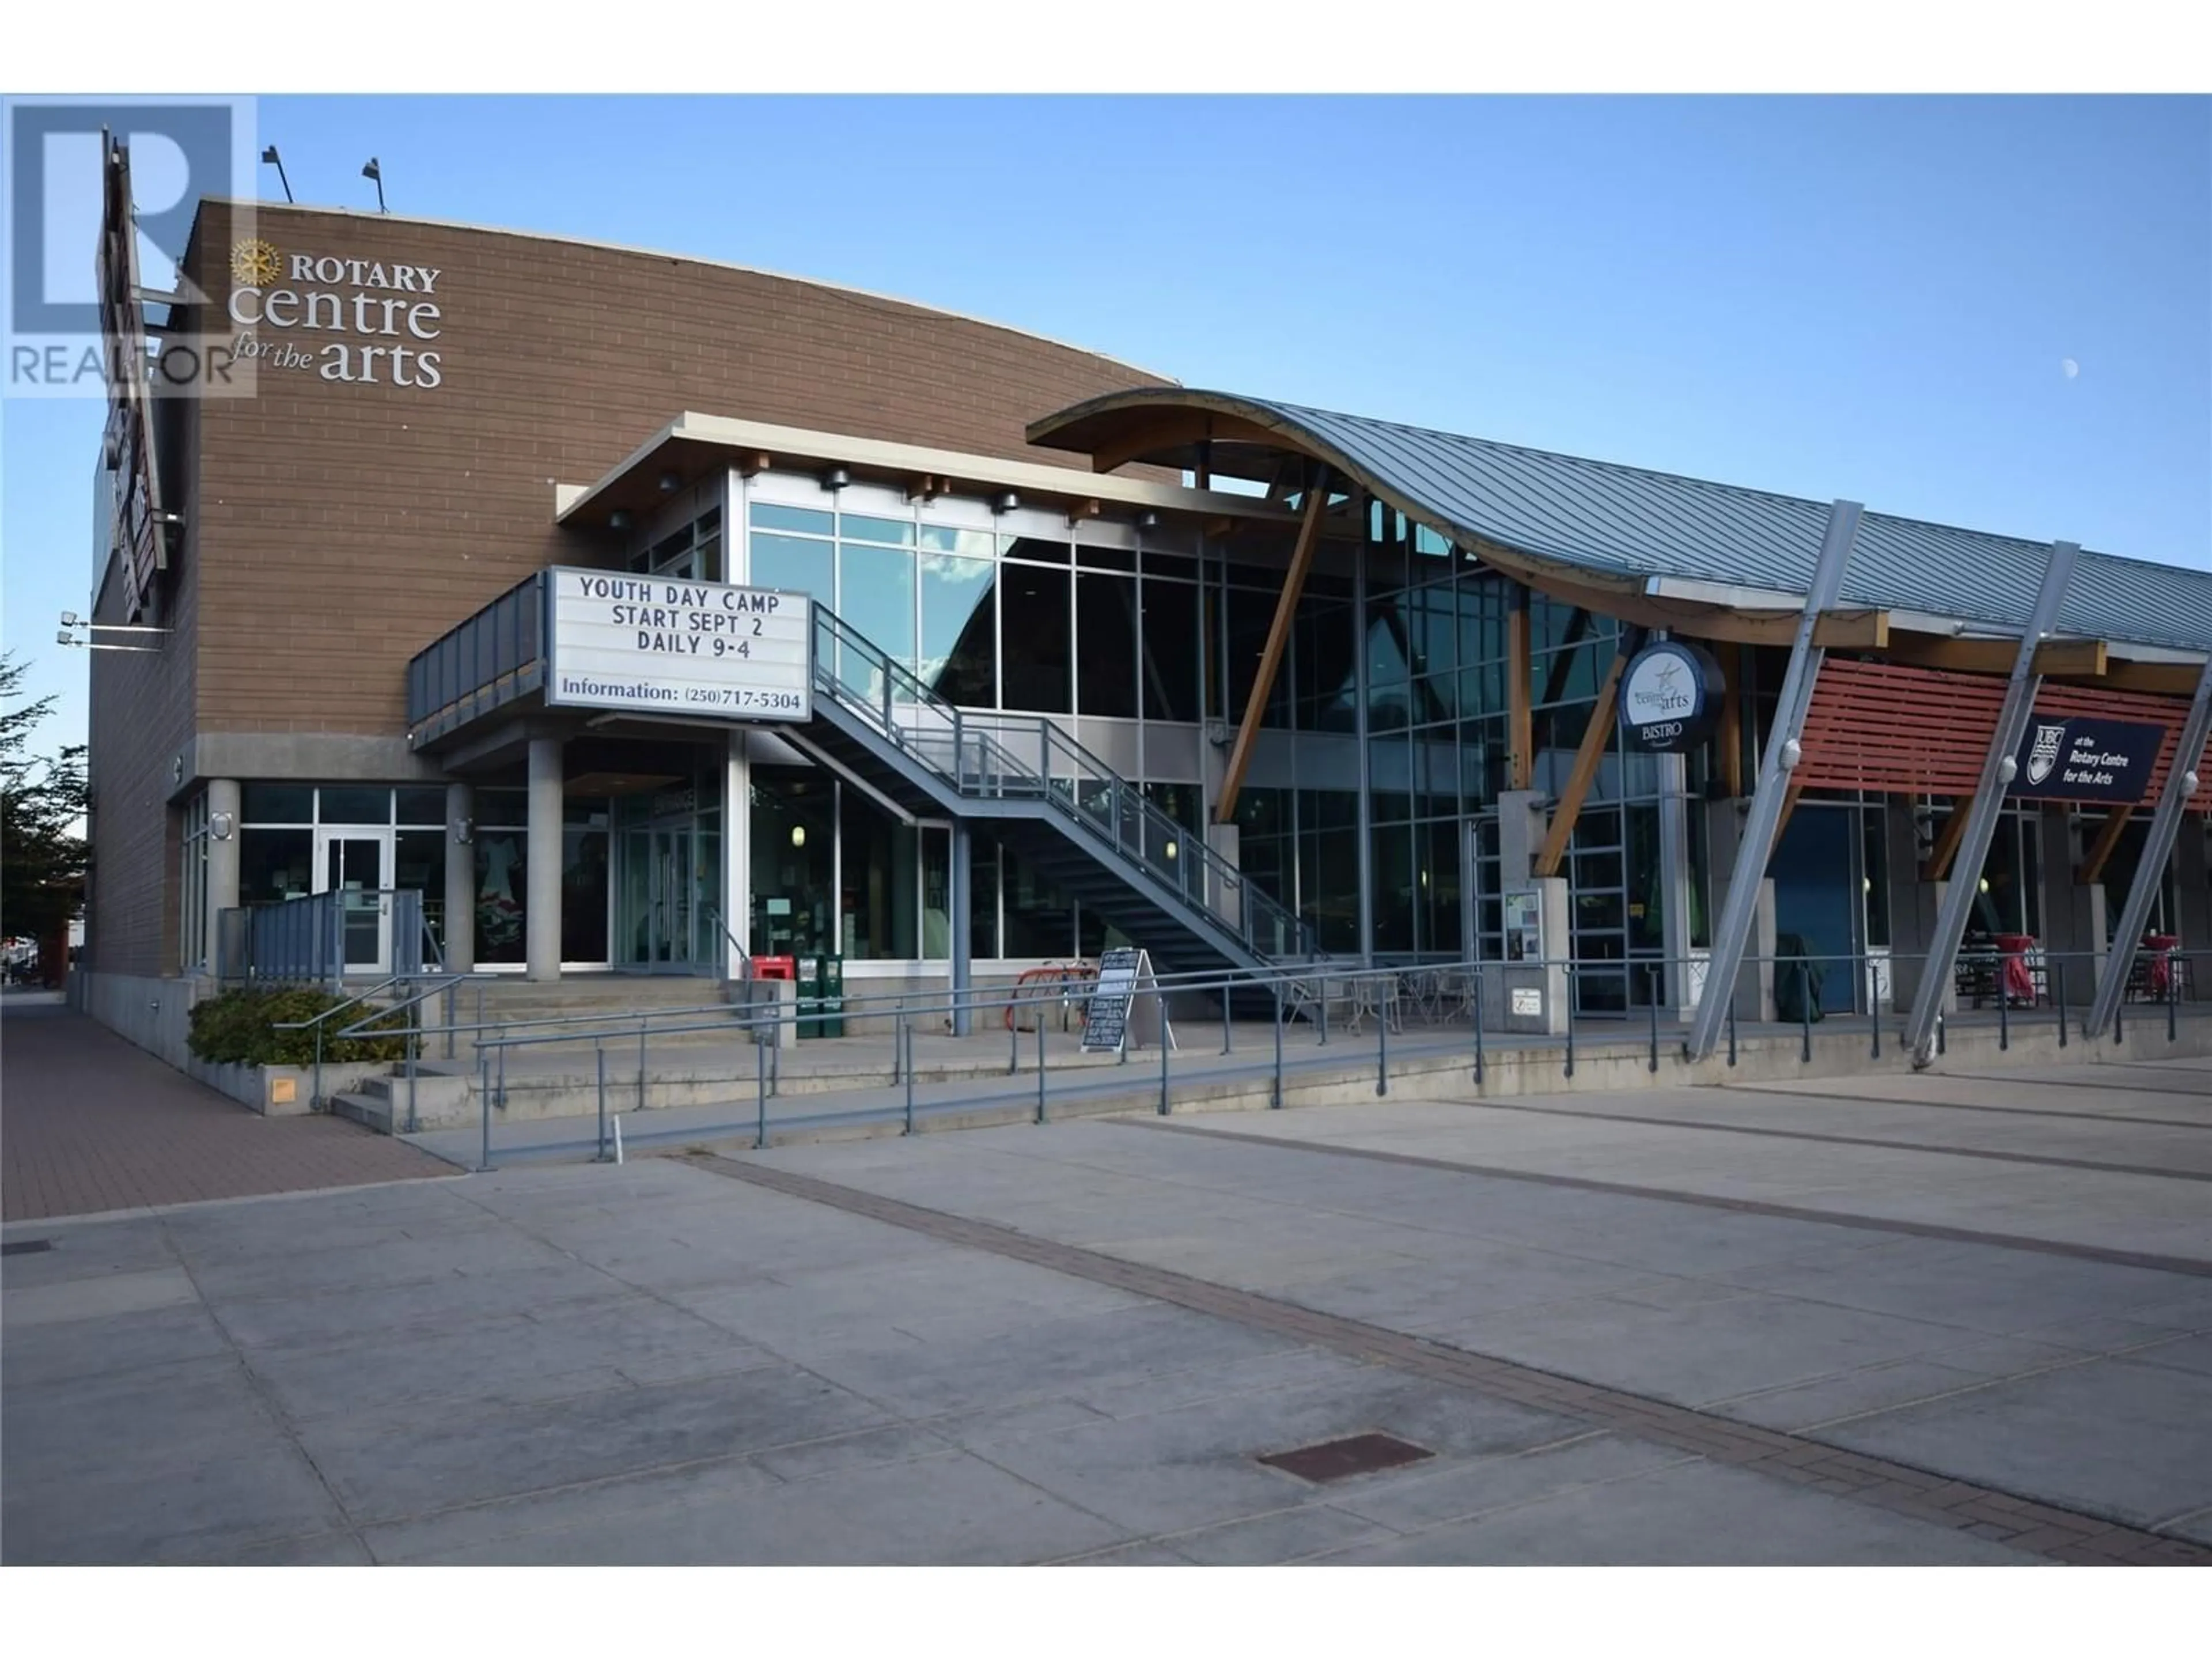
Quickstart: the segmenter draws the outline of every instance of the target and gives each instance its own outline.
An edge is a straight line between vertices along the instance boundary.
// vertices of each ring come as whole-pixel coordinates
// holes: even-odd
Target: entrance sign
[[[1162,1001],[1147,951],[1127,946],[1104,951],[1100,957],[1098,977],[1090,998],[1080,1044],[1084,1052],[1119,1053],[1133,1036],[1139,1048],[1148,1041],[1173,1043],[1173,1033],[1162,1009]]]
[[[2144,799],[2166,730],[2163,726],[2079,715],[2049,720],[2039,714],[2032,719],[2015,758],[2016,771],[2009,791],[2014,795],[2041,799],[2134,803]]]
[[[687,716],[719,715],[738,721],[802,722],[811,719],[811,603],[806,595],[703,582],[556,567],[549,571],[545,698],[548,705],[603,708]]]
[[[1619,694],[1619,716],[1631,750],[1668,754],[1687,750],[1704,737],[1714,723],[1725,691],[1725,678],[1716,660],[1700,647],[1672,639],[1655,641],[1635,654],[1622,674]]]

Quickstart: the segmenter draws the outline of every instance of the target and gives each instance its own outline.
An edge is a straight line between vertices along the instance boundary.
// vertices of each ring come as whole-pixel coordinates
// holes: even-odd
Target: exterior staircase
[[[975,713],[949,703],[817,601],[813,607],[813,718],[805,734],[836,768],[916,815],[988,823],[1024,862],[1146,951],[1159,972],[1255,969],[1310,957],[1310,933],[1294,915],[1204,843],[1203,835],[1177,823],[1046,717]]]

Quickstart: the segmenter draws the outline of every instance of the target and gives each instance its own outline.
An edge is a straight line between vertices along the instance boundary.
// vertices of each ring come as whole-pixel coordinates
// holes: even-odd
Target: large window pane
[[[446,790],[442,785],[403,786],[397,790],[398,820],[401,824],[442,825],[446,819]]]
[[[1085,572],[1077,577],[1078,630],[1078,711],[1087,715],[1133,717],[1138,714],[1136,611],[1136,583],[1121,575]]]
[[[392,793],[389,787],[325,787],[320,790],[320,822],[326,824],[387,824],[392,822]]]
[[[610,839],[607,830],[564,825],[561,950],[563,962],[592,963],[609,961]],[[696,855],[714,875],[714,892],[719,893],[719,854],[710,848],[719,838],[702,835]],[[719,950],[720,930],[701,918],[698,924]]]
[[[916,940],[918,854],[915,829],[896,822],[853,789],[842,794],[842,953],[854,960],[913,959],[919,955]]]
[[[248,823],[310,823],[313,817],[314,792],[312,785],[247,782],[241,787],[241,805],[244,821]]]
[[[920,831],[922,896],[921,946],[924,958],[945,961],[951,955],[951,831],[941,826],[923,826]],[[970,954],[981,954],[972,940]]]
[[[915,560],[908,551],[845,543],[840,546],[840,616],[848,624],[898,665],[911,667],[915,653]],[[846,684],[872,698],[884,691],[872,669],[857,675],[849,665],[845,672]]]
[[[920,564],[921,626],[919,673],[925,683],[946,700],[969,707],[992,708],[997,704],[995,566],[988,560],[925,554]]]
[[[1148,720],[1194,722],[1200,719],[1200,653],[1197,631],[1199,589],[1195,586],[1147,579],[1141,591],[1143,672],[1142,688],[1143,712]]]
[[[980,830],[972,835],[970,854],[970,947],[973,958],[980,960],[1000,957],[999,933],[1000,863],[997,842]]]
[[[831,782],[817,770],[756,765],[752,770],[751,844],[752,920],[750,946],[754,955],[807,955],[823,951],[830,938],[835,818]]]
[[[1250,699],[1279,599],[1276,593],[1233,587],[1228,590],[1228,658],[1230,706],[1233,717],[1240,720]],[[1262,726],[1280,727],[1290,726],[1291,676],[1279,666],[1261,720]]]
[[[833,544],[763,532],[756,530],[750,538],[750,586],[807,593],[827,603],[833,599]]]
[[[240,831],[240,902],[246,905],[273,902],[308,894],[313,889],[313,833],[304,830],[270,830],[246,828]]]
[[[793,531],[827,536],[832,533],[834,519],[830,512],[758,502],[750,507],[750,522],[756,530],[764,529]]]
[[[487,832],[480,829],[474,842],[477,884],[475,948],[479,964],[521,963],[526,960],[525,927],[526,833],[519,830]]]
[[[442,830],[402,830],[395,835],[394,888],[420,891],[424,918],[442,951],[445,944],[444,908],[444,884],[447,839]]]
[[[1072,713],[1072,648],[1068,572],[1009,564],[1002,572],[1004,661],[1004,705],[1009,708],[1046,713]]]
[[[915,526],[908,521],[863,516],[847,514],[840,517],[840,535],[842,539],[863,541],[910,547],[915,541]]]
[[[1004,871],[1006,926],[1005,956],[1010,958],[1065,959],[1074,952],[1075,932],[1073,906],[1043,874],[1023,864],[1012,848],[1002,845],[1000,850]]]

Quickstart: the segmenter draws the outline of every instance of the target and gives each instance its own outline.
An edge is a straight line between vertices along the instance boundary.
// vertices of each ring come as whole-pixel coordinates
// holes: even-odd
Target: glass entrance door
[[[339,893],[346,971],[351,973],[385,975],[390,971],[391,944],[389,838],[323,831],[316,891]]]
[[[691,819],[672,823],[656,823],[628,830],[622,839],[620,959],[623,967],[642,971],[687,973],[697,972],[708,954],[702,945],[719,878],[719,837],[697,832]]]

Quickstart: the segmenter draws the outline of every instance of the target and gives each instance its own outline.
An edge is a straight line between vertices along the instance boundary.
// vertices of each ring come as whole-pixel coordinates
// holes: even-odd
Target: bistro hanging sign
[[[1681,752],[1692,747],[1711,728],[1724,695],[1725,679],[1716,660],[1700,647],[1672,639],[1654,641],[1632,657],[1620,680],[1619,717],[1630,750],[1654,753]]]
[[[2081,716],[2047,719],[2039,714],[2031,719],[2018,754],[2010,793],[2016,796],[2053,800],[2134,803],[2143,799],[2167,729],[2164,726]]]
[[[593,707],[683,716],[719,715],[739,720],[804,721],[811,718],[810,602],[805,594],[558,567],[549,572],[545,697],[549,705]]]

